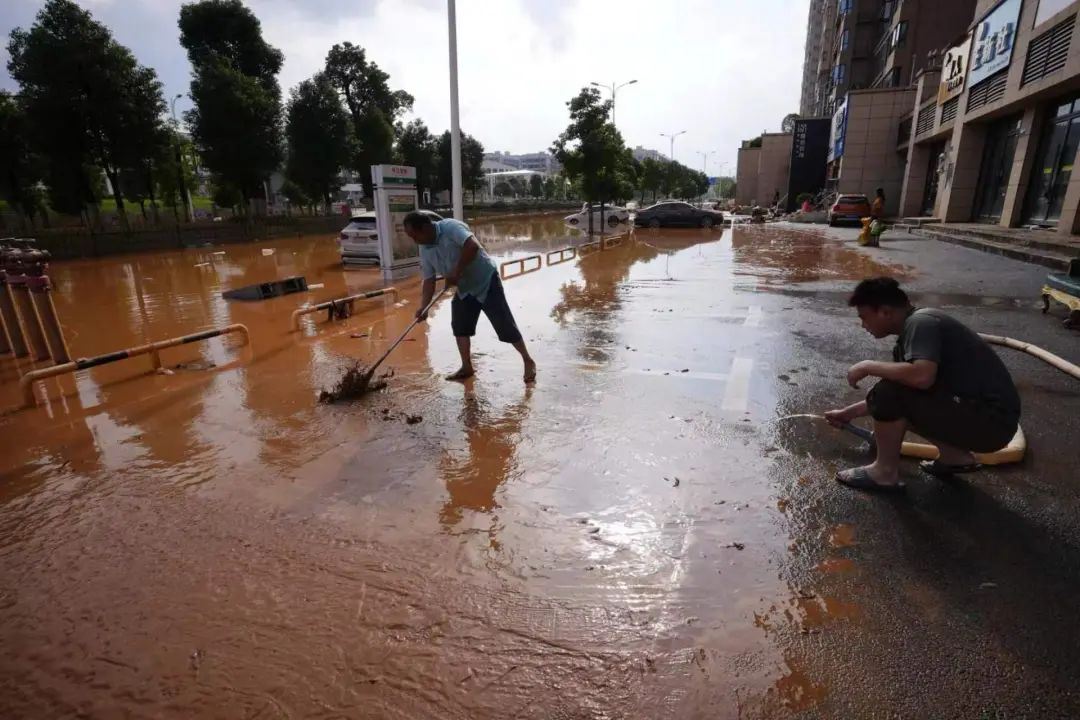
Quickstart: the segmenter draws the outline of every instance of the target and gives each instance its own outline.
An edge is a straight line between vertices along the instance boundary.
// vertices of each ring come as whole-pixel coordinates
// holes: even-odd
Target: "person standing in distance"
[[[471,343],[481,311],[488,317],[500,341],[511,344],[523,358],[525,383],[535,381],[537,366],[530,355],[507,302],[497,267],[465,223],[452,219],[433,221],[428,215],[414,211],[405,216],[403,223],[405,231],[419,246],[421,272],[423,280],[420,307],[416,314],[417,319],[426,320],[425,309],[434,297],[437,273],[445,278],[447,287],[457,287],[452,303],[452,326],[461,359],[461,367],[446,379],[461,381],[473,376],[474,372],[471,356]]]

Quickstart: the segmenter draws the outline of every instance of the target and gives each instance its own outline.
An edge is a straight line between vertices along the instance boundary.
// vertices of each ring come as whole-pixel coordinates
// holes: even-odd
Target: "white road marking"
[[[735,358],[729,376],[721,408],[723,411],[745,412],[749,401],[750,379],[754,361],[748,358]]]
[[[750,306],[744,324],[747,327],[759,327],[762,319],[762,308],[759,306]]]

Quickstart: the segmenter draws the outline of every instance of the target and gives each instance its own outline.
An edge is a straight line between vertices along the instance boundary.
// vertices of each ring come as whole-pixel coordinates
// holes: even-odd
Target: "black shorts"
[[[869,392],[866,399],[871,416],[876,420],[885,422],[906,419],[914,431],[931,441],[939,441],[967,451],[983,453],[996,451],[1006,446],[1015,434],[1019,419],[981,402],[957,397],[942,386],[936,385],[924,391],[888,380],[880,380]]]
[[[461,296],[455,294],[452,303],[452,327],[455,337],[474,337],[481,310],[488,317],[500,341],[507,343],[515,343],[523,339],[507,303],[500,278],[497,272],[493,272],[493,276],[485,299],[482,303],[471,295]]]

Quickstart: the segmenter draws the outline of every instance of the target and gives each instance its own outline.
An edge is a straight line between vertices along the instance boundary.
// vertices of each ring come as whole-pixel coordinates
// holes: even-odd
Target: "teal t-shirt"
[[[434,245],[420,245],[420,264],[423,279],[433,279],[437,274],[445,276],[456,268],[464,243],[474,234],[465,223],[452,219],[433,222],[436,233]],[[456,293],[460,298],[470,294],[481,303],[485,301],[493,274],[497,269],[495,263],[481,246],[475,257],[460,276]]]

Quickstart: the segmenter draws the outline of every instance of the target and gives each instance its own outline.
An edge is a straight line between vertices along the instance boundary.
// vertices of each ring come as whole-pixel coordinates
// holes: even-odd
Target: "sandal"
[[[889,484],[879,483],[872,478],[865,468],[860,467],[838,472],[835,477],[836,481],[849,487],[861,490],[887,492],[903,492],[907,485],[902,481]]]
[[[924,461],[919,463],[920,470],[932,476],[939,478],[949,478],[955,475],[975,472],[981,470],[982,464],[975,462],[966,464],[954,465],[943,463],[938,460]]]

